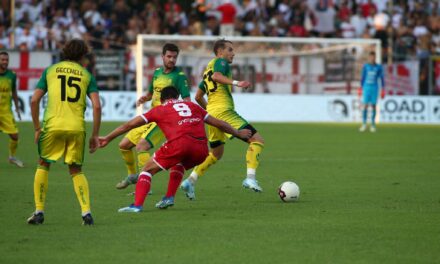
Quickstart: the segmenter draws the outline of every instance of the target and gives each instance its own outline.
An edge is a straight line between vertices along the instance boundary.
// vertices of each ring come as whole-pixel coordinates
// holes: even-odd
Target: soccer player
[[[89,141],[89,152],[93,154],[99,145],[98,137],[101,119],[101,107],[95,78],[80,64],[89,51],[88,47],[83,40],[74,39],[66,43],[62,51],[62,61],[46,68],[41,76],[31,100],[31,111],[35,134],[35,142],[38,143],[39,161],[34,180],[34,195],[36,210],[27,221],[30,224],[42,224],[44,220],[44,212],[45,200],[48,187],[48,176],[50,165],[63,156],[72,178],[74,187],[81,209],[83,225],[93,225],[94,223],[91,213],[88,182],[85,175],[82,171],[82,165],[84,157],[85,141],[85,128],[84,113],[86,106],[86,95],[90,98],[93,109],[93,131]],[[41,99],[47,92],[47,103],[41,128],[39,119],[39,106]]]
[[[383,69],[381,65],[375,63],[375,59],[376,55],[375,52],[370,52],[368,56],[368,62],[363,66],[361,78],[361,86],[359,90],[359,96],[362,96],[362,103],[363,107],[362,116],[363,123],[359,130],[360,132],[364,132],[367,127],[367,120],[368,106],[372,107],[371,108],[371,122],[370,131],[375,133],[376,129],[375,119],[376,115],[376,107],[378,96],[379,89],[381,98],[385,98],[385,87]],[[381,85],[379,88],[379,82],[379,80]]]
[[[153,157],[148,160],[139,176],[136,186],[134,204],[120,209],[119,212],[140,212],[150,189],[151,181],[152,176],[161,170],[166,170],[170,169],[170,175],[167,193],[160,202],[156,203],[156,207],[163,209],[174,205],[174,197],[185,171],[204,161],[208,154],[207,140],[204,125],[205,122],[235,136],[247,140],[251,135],[251,131],[247,129],[238,131],[225,122],[210,116],[206,111],[194,103],[181,100],[177,100],[180,94],[174,87],[170,86],[162,89],[161,94],[161,105],[154,108],[148,112],[131,120],[120,126],[104,137],[100,137],[100,147],[104,147],[115,138],[131,129],[138,127],[145,123],[155,122],[165,135],[167,141],[155,152]]]
[[[12,110],[12,99],[15,105],[15,110],[18,117],[21,121],[21,117],[19,109],[17,92],[16,87],[16,73],[8,69],[9,61],[9,53],[2,51],[0,54],[0,131],[10,136],[9,145],[9,162],[19,167],[24,167],[24,163],[15,156],[18,144],[19,135]]]
[[[126,165],[128,176],[116,185],[116,189],[123,189],[131,184],[136,183],[138,176],[136,172],[135,161],[134,155],[132,149],[136,146],[137,154],[137,159],[139,171],[141,171],[146,162],[150,157],[148,150],[159,145],[164,139],[164,135],[154,122],[149,124],[133,129],[123,138],[119,144],[119,148]],[[179,53],[179,49],[175,44],[167,43],[162,47],[162,54],[163,66],[156,69],[149,86],[148,93],[137,100],[136,104],[138,106],[148,101],[152,100],[151,107],[153,108],[161,104],[160,99],[160,93],[163,88],[170,85],[176,88],[184,101],[190,101],[190,89],[188,83],[187,78],[180,68],[175,66]]]
[[[257,130],[236,112],[234,108],[234,103],[231,92],[233,86],[241,87],[245,89],[251,86],[248,81],[241,81],[233,80],[230,66],[234,57],[234,50],[232,42],[224,39],[215,41],[213,50],[216,57],[209,62],[204,72],[203,78],[196,93],[195,98],[199,105],[206,109],[210,115],[226,122],[236,129],[246,128],[252,131],[252,138],[245,140],[249,145],[246,155],[247,172],[247,176],[242,183],[243,187],[248,188],[256,192],[261,192],[262,190],[256,179],[256,170],[259,164],[259,157],[264,145],[264,140]],[[233,135],[226,134],[215,127],[208,126],[209,140],[211,150],[206,160],[195,168],[187,179],[183,181],[181,187],[187,197],[191,200],[195,198],[194,186],[198,178],[203,175],[210,166],[213,165],[223,156],[225,140]],[[208,101],[203,98],[206,93]]]

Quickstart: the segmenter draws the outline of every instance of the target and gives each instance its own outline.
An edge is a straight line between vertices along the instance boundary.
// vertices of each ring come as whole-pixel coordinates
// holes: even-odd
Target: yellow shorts
[[[18,129],[13,115],[5,114],[7,115],[0,115],[0,131],[7,134],[16,134],[18,133]]]
[[[241,129],[250,124],[246,120],[233,110],[230,110],[219,113],[208,113],[212,116],[216,118],[224,121],[230,124],[233,128],[237,129]],[[234,137],[229,134],[225,133],[219,129],[215,127],[208,125],[208,138],[211,148],[225,143],[226,138],[232,139]]]
[[[38,148],[40,158],[47,162],[52,163],[64,156],[64,163],[71,165],[71,164],[82,165],[84,157],[85,139],[85,131],[50,131],[44,132],[43,130],[39,137]]]
[[[150,144],[152,148],[159,145],[165,138],[164,134],[163,133],[157,125],[157,124],[153,122],[131,130],[127,133],[125,137],[132,143],[135,145],[137,145],[140,139],[143,138]]]

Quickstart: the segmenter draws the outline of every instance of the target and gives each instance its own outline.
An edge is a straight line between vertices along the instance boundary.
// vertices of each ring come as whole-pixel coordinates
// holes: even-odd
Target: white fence
[[[356,96],[295,95],[249,94],[234,94],[234,98],[237,112],[249,121],[256,122],[359,122],[361,118],[359,107],[360,103]],[[381,122],[388,123],[415,123],[440,124],[440,97],[428,96],[388,96],[379,103],[380,110],[378,116]],[[136,96],[135,92],[101,92],[102,116],[102,121],[125,121],[135,116],[135,104]],[[31,91],[21,91],[19,96],[21,103],[23,121],[31,121],[30,107]],[[89,106],[85,114],[87,120],[91,120],[93,115]],[[44,112],[45,96],[40,109]]]

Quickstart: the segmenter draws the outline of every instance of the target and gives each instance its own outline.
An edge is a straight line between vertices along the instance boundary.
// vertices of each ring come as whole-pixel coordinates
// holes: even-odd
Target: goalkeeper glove
[[[359,97],[362,96],[362,88],[361,86],[358,90],[358,95]]]
[[[381,89],[381,93],[380,94],[382,100],[385,96],[385,93],[386,95],[385,89]]]

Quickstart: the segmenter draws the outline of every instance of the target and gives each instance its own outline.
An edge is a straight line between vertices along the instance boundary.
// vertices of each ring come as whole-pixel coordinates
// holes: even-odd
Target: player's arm
[[[31,99],[31,114],[34,128],[35,132],[34,139],[35,143],[37,143],[41,132],[41,128],[39,118],[39,107],[41,99],[44,95],[47,92],[39,88],[35,89],[34,93]]]
[[[215,62],[213,70],[214,73],[212,74],[211,79],[216,82],[227,85],[231,85],[241,87],[246,89],[246,88],[250,87],[250,82],[246,81],[239,81],[230,79],[226,76],[227,74],[230,70],[229,65],[225,60],[221,59],[220,59]]]
[[[15,106],[15,110],[19,119],[20,120],[21,120],[21,116],[19,108],[19,102],[17,93],[16,84],[16,77],[15,77],[12,82],[12,96]]]
[[[384,98],[386,93],[385,88],[385,83],[383,71],[383,67],[381,66],[380,65],[379,78],[381,82],[381,91],[380,95],[382,99]]]
[[[99,93],[97,92],[93,92],[88,95],[92,103],[93,113],[93,128],[92,135],[89,140],[89,152],[92,153],[96,151],[99,146],[99,133],[101,122],[101,106],[100,102]]]
[[[153,93],[149,91],[148,91],[147,95],[144,95],[139,98],[136,102],[136,106],[139,106],[151,100],[152,100]]]
[[[178,77],[177,87],[176,87],[179,92],[182,99],[184,101],[190,102],[191,101],[190,92],[190,86],[188,82],[188,80],[185,74],[181,71],[178,76],[179,78]]]
[[[200,88],[200,84],[199,87],[199,88],[196,93],[195,98],[196,102],[204,109],[206,109],[207,105],[207,102],[205,98],[204,99],[205,91]]]
[[[112,132],[103,137],[99,137],[99,147],[104,147],[109,143],[115,138],[129,131],[134,128],[138,127],[142,125],[146,122],[141,116],[137,116],[132,119],[113,130]]]
[[[211,116],[207,116],[205,119],[205,123],[218,128],[224,132],[225,132],[234,136],[242,139],[247,141],[248,139],[252,137],[252,133],[251,131],[247,129],[237,130],[234,128],[229,124],[223,121],[218,119]]]
[[[152,100],[154,90],[153,89],[153,85],[154,75],[148,87],[148,91],[146,95],[141,96],[136,102],[136,106],[138,107],[143,104],[151,100]]]
[[[366,76],[366,66],[364,65],[362,69],[361,76],[360,87],[358,91],[358,95],[361,96],[362,94],[363,87]]]

